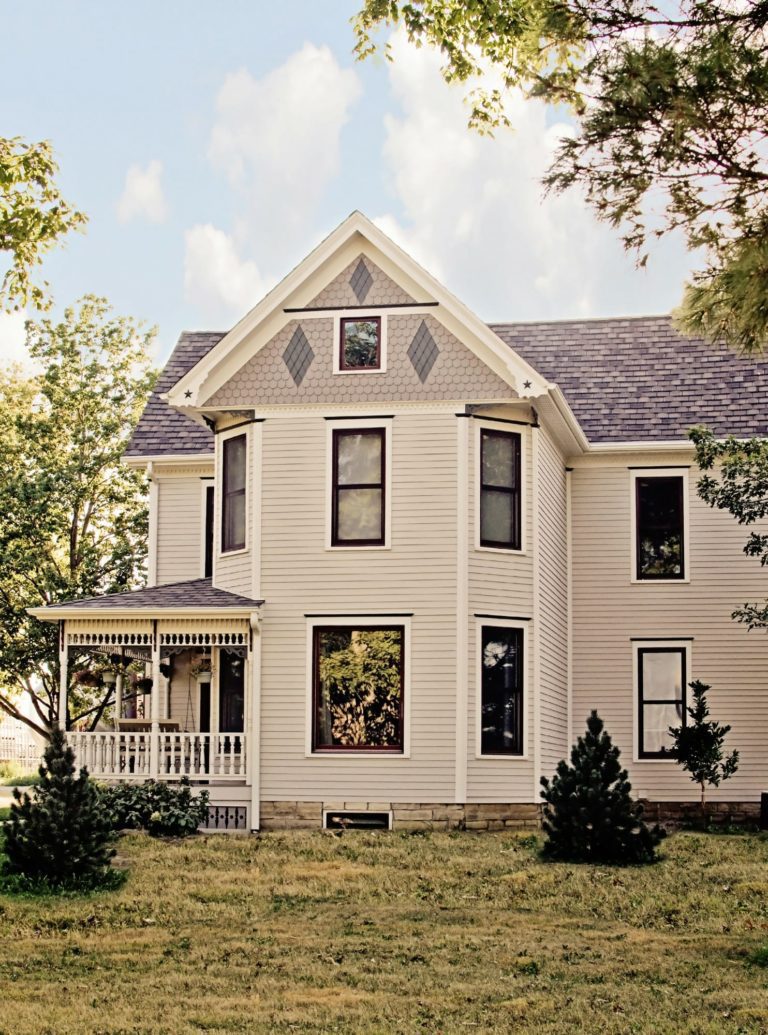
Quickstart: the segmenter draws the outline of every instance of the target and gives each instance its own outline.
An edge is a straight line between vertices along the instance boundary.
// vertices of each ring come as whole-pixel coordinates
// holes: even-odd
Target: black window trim
[[[361,314],[350,316],[343,315],[339,317],[338,349],[337,356],[337,372],[345,374],[351,373],[384,372],[383,329],[384,325],[382,315],[365,315]],[[345,362],[345,327],[347,323],[361,323],[364,322],[377,324],[377,343],[376,366],[347,366]]]
[[[523,542],[522,473],[522,462],[523,440],[520,432],[489,428],[479,425],[478,479],[477,542],[480,548],[516,552],[522,552]],[[482,515],[484,491],[506,492],[512,497],[516,512],[516,535],[514,541],[509,543],[484,539],[482,535]],[[483,482],[483,450],[485,436],[499,438],[510,438],[516,441],[515,470],[516,487],[486,486]]]
[[[638,760],[675,760],[675,753],[670,751],[651,752],[644,750],[644,707],[646,703],[650,705],[682,704],[682,724],[687,725],[688,650],[685,646],[649,646],[637,647],[637,724],[638,732],[637,755]],[[643,659],[646,654],[679,654],[681,658],[681,699],[674,698],[668,699],[656,699],[650,702],[645,702],[643,695]]]
[[[687,482],[687,473],[671,473],[669,469],[660,468],[656,469],[643,468],[645,469],[633,469],[633,515],[634,541],[633,548],[634,568],[633,577],[636,582],[649,583],[668,582],[677,583],[689,581],[687,572],[688,560],[686,548],[688,518],[686,504]],[[639,513],[640,509],[640,481],[654,480],[677,480],[679,484],[679,498],[681,518],[680,557],[680,574],[641,574],[641,542]]]
[[[227,437],[222,442],[221,468],[222,472],[221,515],[221,529],[220,542],[221,554],[230,554],[247,550],[248,530],[248,504],[247,493],[249,480],[248,473],[249,444],[247,433]],[[245,444],[245,469],[244,488],[227,493],[227,471],[226,458],[228,444],[242,438]],[[241,496],[245,498],[244,530],[243,535],[244,541],[240,544],[226,544],[226,526],[227,502],[230,497]]]
[[[331,528],[330,545],[334,548],[382,547],[387,546],[387,452],[388,428],[384,426],[331,428]],[[380,537],[369,539],[340,539],[338,535],[338,498],[340,488],[338,482],[338,443],[341,437],[352,435],[377,435],[381,441],[381,454],[380,483],[353,483],[341,486],[342,490],[361,488],[375,489],[379,488],[381,492]]]
[[[476,625],[478,668],[475,716],[477,722],[475,753],[477,759],[490,760],[512,759],[520,761],[528,759],[527,744],[527,704],[526,700],[528,689],[526,674],[528,640],[528,630],[521,620],[500,618],[491,620],[477,620]],[[483,636],[486,629],[516,630],[520,635],[520,656],[519,661],[521,686],[520,695],[521,699],[520,718],[520,750],[515,752],[483,752],[482,745],[483,668]]]

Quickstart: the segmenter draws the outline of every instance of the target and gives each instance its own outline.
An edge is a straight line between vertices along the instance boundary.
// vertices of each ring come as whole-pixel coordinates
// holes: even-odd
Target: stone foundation
[[[641,799],[644,810],[644,819],[648,822],[657,822],[667,827],[698,826],[702,820],[699,802],[660,802]],[[705,805],[705,812],[707,823],[714,826],[758,826],[760,821],[761,802],[712,802]]]
[[[403,831],[464,829],[478,831],[521,829],[537,830],[540,826],[540,807],[536,804],[482,804],[371,802],[333,800],[329,801],[261,801],[261,829],[265,831],[289,829],[321,829],[323,820],[323,811],[374,812],[392,812],[393,829]]]

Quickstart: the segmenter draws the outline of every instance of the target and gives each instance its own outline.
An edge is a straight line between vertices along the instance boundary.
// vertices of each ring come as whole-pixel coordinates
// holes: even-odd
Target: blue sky
[[[118,310],[159,326],[158,357],[163,358],[182,329],[226,329],[354,208],[374,219],[486,320],[521,320],[665,312],[677,302],[690,262],[679,242],[667,241],[654,251],[648,272],[637,272],[610,229],[597,224],[577,195],[543,200],[538,182],[564,127],[554,113],[512,97],[509,107],[517,130],[487,141],[468,131],[460,90],[450,90],[439,77],[437,56],[394,42],[396,62],[352,60],[354,2],[289,0],[280,6],[258,0],[117,2],[2,2],[5,49],[0,70],[0,135],[52,140],[59,160],[61,189],[90,217],[86,234],[69,236],[66,247],[51,254],[43,269],[60,308],[88,292],[106,295]],[[19,355],[20,318],[0,318],[0,358]]]

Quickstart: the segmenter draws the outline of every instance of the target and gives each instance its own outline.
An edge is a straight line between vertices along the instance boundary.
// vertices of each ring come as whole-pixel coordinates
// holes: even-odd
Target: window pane
[[[484,627],[482,631],[481,741],[481,753],[486,754],[522,754],[522,710],[523,706],[522,653],[522,630]]]
[[[241,493],[237,495],[225,498],[224,515],[224,539],[223,546],[224,550],[229,550],[241,548],[245,545],[245,526],[246,504],[245,494]]]
[[[491,490],[483,490],[481,497],[481,541],[510,544],[514,541],[514,521],[516,505],[515,497],[510,493]]]
[[[671,652],[644,652],[641,656],[643,701],[678,699],[682,700],[683,665],[681,652],[677,651]]]
[[[229,493],[246,487],[246,437],[242,435],[225,441],[224,446],[224,492]]]
[[[680,704],[652,704],[643,706],[643,738],[642,751],[646,753],[655,753],[666,750],[671,752],[672,740],[668,731],[670,726],[676,727],[680,725],[683,717],[682,701]]]
[[[402,749],[402,686],[403,628],[371,629],[336,628],[315,630],[315,719],[314,742],[317,747]]]
[[[378,433],[372,434],[345,434],[336,434],[338,485],[353,484],[382,484],[382,457],[383,435]]]
[[[379,350],[379,322],[375,320],[344,320],[342,324],[343,346],[343,366],[349,368],[377,368],[379,364],[378,354]]]
[[[638,578],[683,577],[683,514],[682,491],[683,481],[679,476],[637,479]]]
[[[514,488],[516,484],[516,461],[518,440],[516,435],[504,433],[492,433],[482,432],[482,484],[485,485]]]
[[[383,537],[382,518],[382,489],[339,489],[337,497],[336,536],[338,540],[379,540]]]
[[[222,649],[219,653],[220,666],[219,683],[219,732],[244,732],[244,706],[245,696],[244,681],[245,663],[243,658]]]

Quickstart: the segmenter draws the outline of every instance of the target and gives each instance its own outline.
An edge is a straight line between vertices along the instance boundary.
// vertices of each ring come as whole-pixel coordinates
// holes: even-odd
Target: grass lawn
[[[679,834],[665,841],[660,865],[625,870],[540,863],[529,838],[489,834],[344,834],[298,833],[249,838],[209,836],[169,843],[134,834],[119,841],[119,854],[130,869],[129,881],[117,892],[70,898],[0,898],[0,1033],[32,1033],[337,1032],[768,1033],[768,970],[747,960],[768,941],[768,841],[758,837]]]

